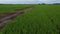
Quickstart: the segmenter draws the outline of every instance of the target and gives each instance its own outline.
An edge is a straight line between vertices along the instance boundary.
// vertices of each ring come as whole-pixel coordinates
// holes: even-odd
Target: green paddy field
[[[13,20],[6,25],[0,32],[0,34],[60,34],[60,5],[36,5],[33,9],[25,13],[18,16]],[[32,5],[26,4],[27,5],[20,4],[22,5],[0,5],[0,13],[6,12],[10,11],[8,12],[13,11],[14,11],[18,9],[21,9]]]

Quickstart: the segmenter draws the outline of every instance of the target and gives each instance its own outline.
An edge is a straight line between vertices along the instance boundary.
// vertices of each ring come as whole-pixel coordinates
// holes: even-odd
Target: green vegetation
[[[14,4],[5,4],[7,5],[3,4],[1,5],[0,6],[0,12],[6,12],[11,11],[9,12],[14,11],[18,9],[21,9],[26,7],[31,6],[31,4],[27,5],[28,4],[20,4],[22,5],[16,4],[18,5]]]
[[[60,34],[60,5],[37,5],[37,6],[35,6],[33,9],[21,15],[14,19],[13,21],[8,24],[1,30],[0,34]],[[2,5],[3,7],[0,6],[1,8],[0,9],[1,9],[1,11],[11,11],[11,10],[20,9],[20,7],[23,8],[23,6],[26,7],[31,5],[16,5],[16,6],[13,5],[12,7],[10,5],[7,6],[7,5],[5,5],[6,7],[4,7],[4,5]],[[8,7],[8,10],[5,8]],[[2,8],[2,9],[1,9]]]

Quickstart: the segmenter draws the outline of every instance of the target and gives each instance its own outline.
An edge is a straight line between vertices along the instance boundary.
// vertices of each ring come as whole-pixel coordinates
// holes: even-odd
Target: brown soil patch
[[[24,13],[25,12],[32,9],[34,6],[29,6],[31,7],[27,7],[23,9],[18,10],[14,12],[13,12],[1,13],[0,16],[0,29],[2,29],[6,24],[17,16]]]

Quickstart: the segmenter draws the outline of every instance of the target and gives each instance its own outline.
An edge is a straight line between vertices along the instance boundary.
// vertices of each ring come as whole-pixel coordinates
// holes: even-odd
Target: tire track
[[[1,14],[0,15],[1,15],[0,20],[0,31],[8,22],[13,21],[11,20],[18,16],[28,11],[29,10],[30,10],[36,5],[32,5],[34,6],[27,7],[23,9],[17,10],[16,12],[12,12],[8,13],[9,12]]]

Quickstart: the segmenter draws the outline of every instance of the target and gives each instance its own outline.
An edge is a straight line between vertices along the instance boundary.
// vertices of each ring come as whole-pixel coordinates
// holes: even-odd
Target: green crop
[[[11,22],[4,27],[1,31],[0,33],[3,34],[60,34],[60,5],[36,5],[33,9],[25,13],[18,16],[13,20],[11,21],[13,22]],[[2,5],[2,8],[0,5],[0,11],[4,12],[5,11],[13,11],[17,9],[25,8],[26,7],[31,5],[7,5],[9,6],[5,5],[6,6]],[[24,6],[24,7],[23,8],[23,6]]]

